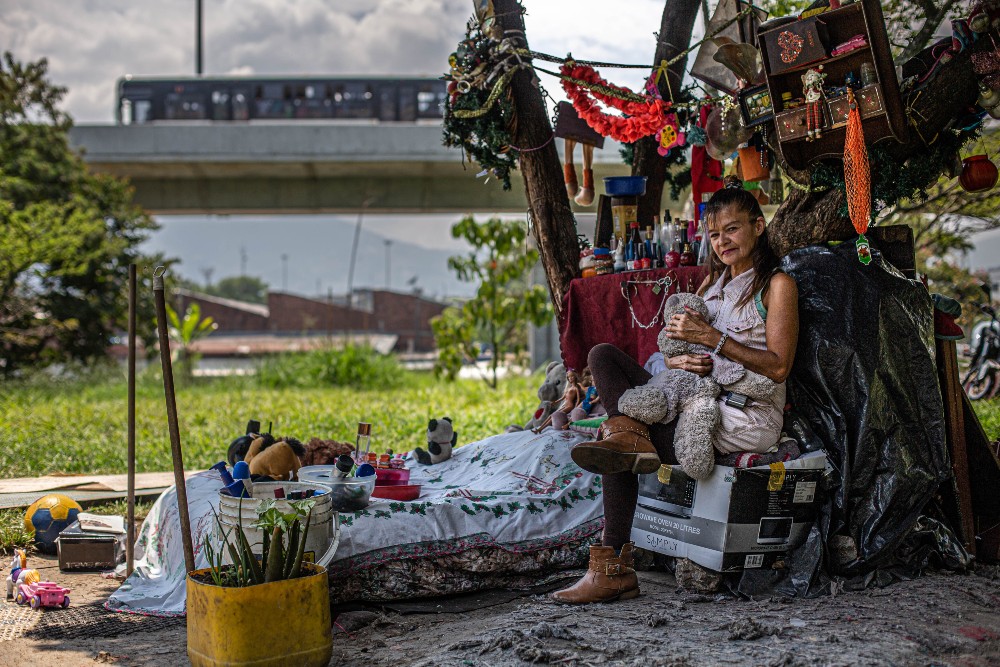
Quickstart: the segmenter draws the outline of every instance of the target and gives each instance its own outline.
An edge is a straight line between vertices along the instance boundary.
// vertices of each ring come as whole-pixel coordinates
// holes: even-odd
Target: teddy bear
[[[275,437],[268,433],[256,436],[249,448],[243,460],[247,463],[252,477],[265,476],[277,481],[289,481],[297,478],[298,469],[302,466],[299,457],[305,455],[305,449],[301,442],[294,438],[282,437]]]
[[[457,441],[457,434],[454,430],[450,417],[444,417],[440,419],[433,419],[429,420],[427,432],[427,440],[428,444],[427,451],[419,447],[415,448],[413,454],[419,464],[428,465],[440,463],[450,458]]]
[[[670,368],[655,375],[644,385],[630,389],[623,393],[619,401],[619,410],[624,414],[645,424],[664,423],[677,419],[674,446],[677,458],[684,471],[694,479],[705,479],[710,475],[715,462],[714,433],[720,423],[720,412],[716,400],[723,386],[733,393],[745,395],[752,399],[761,400],[771,395],[777,387],[775,382],[764,376],[747,370],[741,364],[713,353],[713,371],[709,376],[703,377],[688,371]],[[698,313],[708,321],[709,316],[707,308],[701,297],[688,293],[679,293],[669,296],[664,308],[664,322],[668,321],[672,315],[685,312],[685,308]],[[658,345],[665,358],[686,354],[712,353],[707,347],[669,338],[664,327],[657,338]]]
[[[513,424],[507,427],[506,433],[536,429],[549,421],[549,418],[557,407],[566,390],[567,380],[567,372],[564,365],[559,362],[550,362],[546,368],[544,381],[537,392],[540,403],[533,416],[523,427]]]

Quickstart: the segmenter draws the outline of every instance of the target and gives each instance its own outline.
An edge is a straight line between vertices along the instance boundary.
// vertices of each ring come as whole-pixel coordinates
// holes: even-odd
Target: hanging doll
[[[823,85],[827,74],[822,72],[824,66],[820,65],[816,68],[812,68],[802,75],[803,89],[806,105],[807,141],[812,141],[821,137],[821,129],[823,122]]]
[[[595,192],[594,188],[593,161],[594,146],[586,143],[582,143],[583,177],[582,187],[578,182],[574,162],[574,152],[577,141],[568,138],[564,140],[565,163],[564,168],[564,177],[567,193],[578,205],[587,206],[593,204]]]

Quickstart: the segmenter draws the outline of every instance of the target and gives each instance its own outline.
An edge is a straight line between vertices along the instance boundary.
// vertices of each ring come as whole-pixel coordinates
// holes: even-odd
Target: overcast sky
[[[205,74],[320,74],[437,75],[447,69],[447,57],[464,35],[464,26],[472,11],[472,0],[204,0]],[[116,80],[123,75],[186,75],[194,73],[195,0],[0,0],[0,43],[22,61],[48,57],[52,81],[69,88],[64,105],[78,123],[113,122]],[[525,0],[527,36],[534,49],[557,55],[571,54],[591,60],[634,63],[650,60],[664,0],[574,0]],[[420,223],[384,221],[374,232],[404,243],[410,235],[415,243],[429,247],[446,239],[451,219],[438,216]],[[982,237],[968,264],[975,268],[1000,265],[1000,232]],[[635,87],[641,84],[642,70],[601,70],[610,80]],[[198,239],[175,233],[170,244],[155,247],[181,257]],[[558,82],[543,76],[543,84],[555,97],[561,97]],[[217,266],[216,277],[232,274],[232,266]],[[314,288],[314,279],[303,277],[302,290]],[[428,284],[439,284],[443,276],[437,275]],[[433,233],[417,232],[425,224]],[[196,231],[188,219],[182,226]],[[189,277],[198,277],[192,266]]]

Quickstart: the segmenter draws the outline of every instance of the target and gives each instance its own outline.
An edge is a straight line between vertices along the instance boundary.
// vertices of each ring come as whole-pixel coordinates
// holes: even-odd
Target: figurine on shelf
[[[570,369],[567,373],[567,383],[559,406],[542,425],[533,429],[536,434],[551,424],[557,430],[565,430],[568,422],[568,414],[583,402],[586,393],[580,381],[579,375]]]
[[[824,66],[820,65],[818,67],[809,69],[806,73],[802,75],[803,89],[806,104],[807,142],[820,138],[823,121],[822,103],[823,99],[823,85],[827,75],[822,72]]]

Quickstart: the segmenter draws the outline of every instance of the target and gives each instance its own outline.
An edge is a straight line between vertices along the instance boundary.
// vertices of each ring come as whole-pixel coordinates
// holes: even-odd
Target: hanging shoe
[[[597,602],[607,602],[636,598],[640,593],[637,577],[634,569],[633,552],[634,543],[630,542],[623,545],[620,555],[616,555],[613,546],[591,546],[588,572],[571,587],[551,593],[551,598],[558,602],[570,604],[585,604]]]
[[[567,193],[570,198],[574,198],[579,193],[579,186],[574,164],[564,164],[564,179]]]
[[[576,203],[582,206],[589,206],[593,203],[595,194],[594,187],[594,180],[593,169],[583,169],[583,184],[575,198]]]
[[[655,472],[661,465],[659,457],[649,438],[648,425],[624,415],[607,418],[601,426],[597,441],[579,443],[571,449],[571,456],[574,462],[583,469],[598,474],[611,474],[625,472],[644,474]]]

